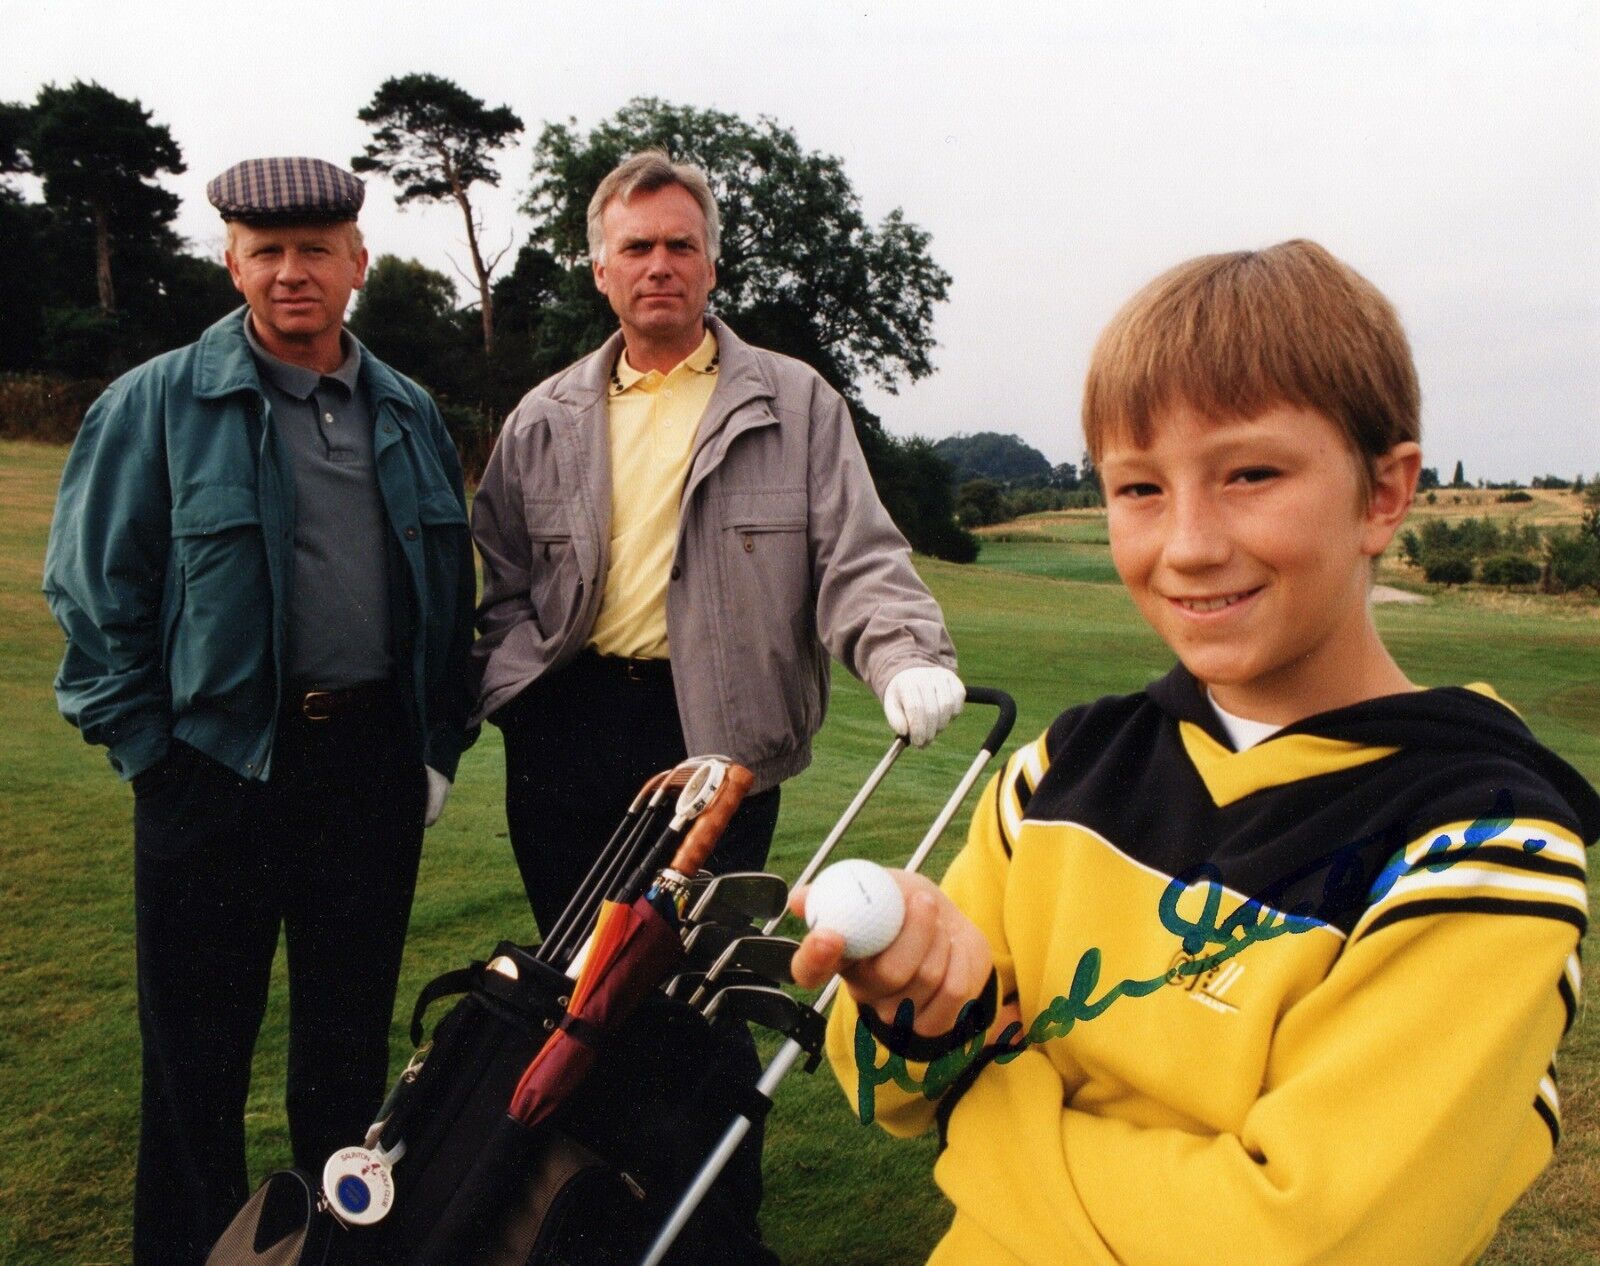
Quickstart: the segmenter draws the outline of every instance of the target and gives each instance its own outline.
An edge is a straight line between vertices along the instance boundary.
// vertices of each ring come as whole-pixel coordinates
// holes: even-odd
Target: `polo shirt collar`
[[[703,375],[715,375],[718,371],[719,359],[717,341],[708,326],[701,342],[693,352],[665,375],[653,370],[640,372],[628,363],[625,350],[619,351],[611,376],[609,395],[614,396],[622,394],[653,375],[656,381],[663,381],[684,370]]]
[[[275,387],[286,395],[302,401],[309,399],[323,379],[332,379],[353,396],[356,390],[361,360],[361,346],[346,332],[341,330],[341,346],[345,354],[340,366],[326,374],[281,360],[266,349],[255,334],[251,318],[247,315],[243,323],[246,340],[265,378]]]

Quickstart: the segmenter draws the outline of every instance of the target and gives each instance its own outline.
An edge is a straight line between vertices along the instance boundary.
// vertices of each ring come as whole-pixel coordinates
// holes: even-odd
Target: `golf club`
[[[690,924],[707,921],[744,923],[754,920],[766,920],[782,913],[786,906],[789,889],[787,883],[779,876],[762,872],[731,872],[711,876],[692,901],[685,919]]]
[[[706,762],[721,761],[716,757],[695,757],[649,780],[635,802],[649,793],[647,805],[623,844],[591,869],[590,875],[558,921],[558,931],[548,939],[539,956],[556,967],[568,967],[582,940],[591,929],[603,900],[619,896],[623,876],[631,874],[644,858],[654,856],[672,825],[661,826],[661,817],[669,796],[677,795],[679,802]]]
[[[824,1014],[802,1003],[780,988],[769,984],[730,984],[713,996],[703,1013],[709,1023],[750,1023],[778,1032],[809,1056],[807,1070],[814,1069],[823,1049],[825,1026]]]
[[[730,943],[705,972],[701,989],[688,998],[691,1006],[702,1005],[704,992],[717,988],[727,972],[740,970],[756,973],[767,981],[780,984],[792,983],[789,964],[800,943],[791,938],[772,936],[742,936]]]
[[[966,701],[994,706],[1000,714],[956,787],[913,852],[905,868],[914,873],[920,868],[981,773],[1010,734],[1016,718],[1015,702],[1003,691],[982,687],[968,687]],[[639,1265],[658,1266],[751,1127],[751,1119],[741,1114],[734,1119],[685,1192]],[[768,1100],[806,1048],[791,1036],[768,1065],[756,1088]],[[820,1022],[842,981],[837,975],[825,987],[809,1009]],[[898,738],[862,791],[874,789],[905,743]],[[837,827],[804,872],[804,880],[814,873],[843,832]],[[846,818],[852,820],[866,800],[860,792],[846,811]],[[743,1004],[722,1002],[717,1010],[732,1005],[736,1010]]]

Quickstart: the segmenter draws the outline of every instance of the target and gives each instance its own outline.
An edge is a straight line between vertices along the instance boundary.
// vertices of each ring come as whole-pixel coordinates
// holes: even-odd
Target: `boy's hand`
[[[813,989],[839,973],[858,1006],[871,1007],[885,1024],[892,1023],[901,1000],[909,997],[914,1007],[914,1032],[922,1036],[937,1036],[953,1029],[962,1006],[982,993],[993,968],[991,949],[982,933],[956,905],[927,878],[901,870],[889,870],[905,899],[905,917],[898,937],[878,955],[852,962],[843,958],[844,940],[836,931],[816,930],[809,932],[792,958],[791,970],[797,984]],[[802,885],[790,893],[790,911],[803,918],[809,885]]]

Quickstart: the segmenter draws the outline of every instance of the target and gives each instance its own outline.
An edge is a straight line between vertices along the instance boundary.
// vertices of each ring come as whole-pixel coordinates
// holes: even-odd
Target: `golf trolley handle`
[[[998,689],[980,686],[966,687],[965,702],[996,707],[998,716],[981,746],[981,750],[991,757],[998,752],[1012,731],[1016,720],[1016,703],[1010,695]]]
[[[1010,695],[997,689],[975,686],[966,688],[966,701],[995,707],[999,714],[980,749],[904,867],[910,872],[918,871],[977,779],[1011,733],[1016,717],[1016,704]],[[736,1116],[687,1188],[641,1261],[639,1266],[658,1266],[731,1158],[753,1123],[742,1114]],[[803,1045],[791,1038],[782,1046],[765,1069],[757,1085],[758,1092],[768,1100],[804,1051]],[[904,739],[897,738],[863,791],[870,793],[904,748]],[[842,982],[837,974],[830,980],[811,1007],[818,1013],[825,1013]],[[859,795],[845,816],[852,819],[864,797]],[[842,831],[843,820],[823,849]]]

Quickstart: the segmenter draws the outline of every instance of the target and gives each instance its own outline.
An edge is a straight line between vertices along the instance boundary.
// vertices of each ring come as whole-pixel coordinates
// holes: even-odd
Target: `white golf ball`
[[[900,888],[885,868],[861,858],[831,864],[816,877],[807,895],[805,917],[809,928],[835,931],[844,938],[846,959],[868,958],[887,948],[899,933],[904,919],[904,901]]]

